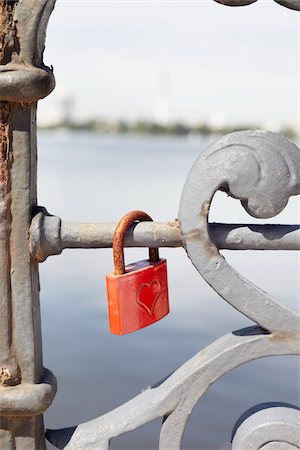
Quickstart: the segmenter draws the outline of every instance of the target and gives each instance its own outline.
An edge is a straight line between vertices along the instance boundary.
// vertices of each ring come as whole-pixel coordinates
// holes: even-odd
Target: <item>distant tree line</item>
[[[39,129],[51,129],[64,128],[72,130],[97,132],[115,134],[128,134],[132,133],[137,134],[164,135],[168,135],[185,136],[191,134],[209,135],[217,133],[218,134],[226,134],[235,131],[250,129],[260,129],[260,126],[251,124],[245,124],[241,126],[232,126],[214,127],[205,123],[203,123],[196,125],[190,125],[180,122],[176,122],[164,125],[145,120],[139,120],[135,122],[128,122],[121,120],[114,122],[101,119],[93,119],[80,122],[63,122],[45,126],[40,126]],[[296,138],[300,136],[293,127],[285,127],[280,130],[280,133],[290,138]]]

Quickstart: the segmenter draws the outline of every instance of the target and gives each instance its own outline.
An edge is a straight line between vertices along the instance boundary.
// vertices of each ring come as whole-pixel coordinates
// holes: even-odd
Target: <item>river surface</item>
[[[105,277],[112,269],[112,254],[110,249],[78,250],[64,250],[61,255],[49,257],[40,267],[41,300],[44,364],[54,372],[58,381],[58,392],[53,404],[45,415],[45,426],[52,429],[70,426],[90,420],[107,412],[125,402],[165,377],[207,345],[223,335],[252,323],[220,298],[202,279],[190,262],[183,249],[162,249],[159,254],[168,260],[169,289],[171,313],[153,326],[123,337],[111,335],[108,328]],[[52,214],[60,216],[63,220],[87,222],[116,222],[128,211],[136,209],[146,210],[156,221],[170,221],[176,219],[183,184],[193,162],[209,142],[203,138],[146,137],[142,136],[107,136],[96,134],[61,132],[39,132],[38,201]],[[295,356],[285,356],[255,361],[234,370],[213,385],[194,409],[184,434],[183,448],[189,450],[212,450],[228,448],[232,429],[240,415],[255,404],[272,401],[280,401],[299,404],[299,367]],[[224,255],[242,274],[290,307],[300,308],[299,258],[295,252],[225,251]],[[161,419],[112,441],[111,449],[152,450],[157,449]],[[221,193],[216,196],[210,215],[210,221],[264,223],[249,216],[238,202]],[[279,223],[299,223],[299,202],[292,198],[284,213],[268,222]],[[146,249],[128,249],[125,253],[127,262],[145,258]]]

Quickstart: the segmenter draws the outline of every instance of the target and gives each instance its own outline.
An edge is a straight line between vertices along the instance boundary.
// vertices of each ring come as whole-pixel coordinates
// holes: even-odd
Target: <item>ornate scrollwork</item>
[[[219,294],[241,312],[259,323],[263,328],[256,326],[243,329],[223,337],[201,351],[162,382],[148,389],[134,399],[111,412],[89,422],[61,430],[48,430],[46,435],[49,441],[58,447],[68,450],[107,450],[111,439],[134,429],[159,417],[164,417],[160,438],[159,450],[179,450],[187,421],[194,407],[211,385],[227,372],[249,361],[266,356],[300,353],[299,342],[299,316],[281,306],[263,292],[243,278],[228,265],[211,240],[208,231],[208,215],[210,204],[216,191],[222,189],[235,198],[239,198],[247,211],[256,217],[269,217],[275,215],[284,208],[290,196],[300,192],[300,153],[298,148],[286,139],[271,132],[249,131],[235,133],[225,136],[206,150],[195,163],[190,172],[184,188],[180,206],[180,216],[182,235],[186,250],[193,263],[201,274]]]
[[[249,415],[248,412],[244,413],[247,418],[238,425],[235,429],[232,444],[232,450],[244,450],[250,448],[254,450],[296,450],[300,448],[300,410],[292,405],[282,404],[265,404],[258,405],[254,408],[253,414]]]
[[[300,152],[296,145],[285,138],[271,132],[255,131],[246,131],[229,134],[210,146],[196,161],[190,172],[183,191],[180,207],[180,219],[183,243],[192,262],[203,277],[215,290],[222,297],[238,310],[259,325],[277,335],[288,335],[299,334],[300,326],[300,319],[297,314],[278,304],[273,298],[245,279],[229,265],[212,242],[208,229],[208,216],[211,202],[216,191],[220,189],[227,192],[231,196],[240,200],[243,206],[251,216],[262,218],[273,217],[283,210],[290,196],[300,193]]]
[[[226,373],[242,364],[254,359],[266,356],[294,353],[299,353],[299,346],[295,340],[270,339],[270,335],[258,327],[251,327],[225,336],[221,338],[201,351],[177,370],[164,381],[146,390],[136,397],[118,408],[102,416],[88,422],[68,428],[59,430],[48,430],[46,434],[47,439],[58,448],[68,450],[107,450],[111,439],[133,430],[159,417],[165,417],[162,427],[159,446],[159,450],[180,450],[182,438],[186,424],[194,407],[211,385]]]
[[[280,305],[272,298],[238,274],[224,259],[209,234],[208,223],[209,208],[215,192],[220,189],[241,200],[243,207],[254,217],[272,217],[284,208],[290,196],[300,193],[300,162],[299,149],[289,141],[272,133],[256,132],[242,132],[226,136],[207,150],[196,162],[191,171],[184,189],[180,209],[182,238],[189,257],[207,282],[228,302],[242,313],[260,325],[237,331],[221,338],[201,351],[168,377],[113,411],[86,423],[66,429],[46,432],[48,439],[61,449],[77,450],[108,450],[111,439],[133,430],[159,417],[164,417],[160,438],[159,450],[179,450],[186,423],[195,405],[214,382],[226,373],[238,366],[254,359],[268,356],[299,353],[299,315]],[[4,359],[0,373],[1,388],[0,409],[2,415],[1,440],[9,448],[33,447],[37,441],[42,442],[41,436],[36,436],[42,428],[41,414],[51,403],[55,394],[56,384],[54,376],[42,367],[38,291],[38,270],[31,260],[29,251],[28,230],[31,212],[36,203],[35,102],[50,93],[55,83],[52,70],[43,64],[43,55],[46,25],[56,0],[0,0],[1,16],[0,45],[0,112],[2,123],[0,133],[0,259],[3,270],[1,285],[2,303],[0,309],[3,320],[0,336],[0,349]],[[238,427],[233,440],[233,450],[243,449],[256,438],[257,447],[266,450],[279,450],[283,434],[273,434],[273,424],[283,423],[286,436],[284,449],[300,448],[299,440],[289,440],[294,429],[299,437],[298,412],[284,410],[284,415],[268,421],[265,431],[268,435],[267,440],[258,433],[253,416]],[[257,0],[214,0],[225,5],[236,6],[250,5]],[[274,0],[277,4],[300,11],[300,0]],[[9,330],[13,321],[13,333]]]

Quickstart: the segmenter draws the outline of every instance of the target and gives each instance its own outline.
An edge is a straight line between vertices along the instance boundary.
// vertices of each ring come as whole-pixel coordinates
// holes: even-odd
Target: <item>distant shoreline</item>
[[[207,136],[214,134],[224,135],[234,131],[238,131],[250,129],[260,129],[263,127],[253,124],[247,124],[235,126],[230,126],[214,127],[204,123],[197,125],[188,125],[183,123],[177,122],[166,125],[148,121],[137,121],[133,123],[129,123],[124,121],[111,122],[104,120],[92,120],[81,122],[64,122],[48,125],[38,126],[39,130],[49,130],[64,129],[74,131],[82,131],[97,132],[109,134],[132,134],[182,136],[196,135]],[[282,127],[281,129],[275,131],[291,139],[299,138],[299,133],[291,127]]]

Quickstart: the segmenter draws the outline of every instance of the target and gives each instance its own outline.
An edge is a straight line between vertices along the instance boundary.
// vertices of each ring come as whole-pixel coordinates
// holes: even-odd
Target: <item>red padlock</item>
[[[141,211],[134,211],[124,216],[118,224],[115,231],[113,239],[113,249],[114,271],[106,276],[110,328],[110,332],[114,334],[123,335],[140,329],[152,324],[161,319],[169,313],[167,274],[167,270],[166,259],[159,259],[159,253],[157,248],[149,248],[149,259],[132,263],[125,267],[124,260],[124,243],[125,235],[131,225],[136,221],[152,221],[151,217],[147,214]]]

